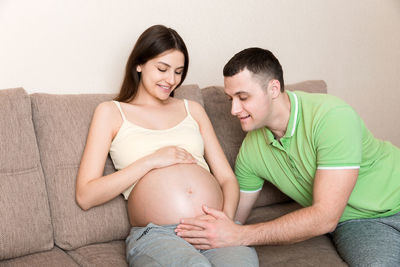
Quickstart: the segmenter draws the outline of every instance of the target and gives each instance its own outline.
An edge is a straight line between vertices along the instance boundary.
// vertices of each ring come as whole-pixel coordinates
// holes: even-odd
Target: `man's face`
[[[269,93],[270,81],[268,84],[268,88],[262,88],[260,79],[246,69],[233,76],[224,78],[224,89],[226,94],[232,100],[231,114],[237,117],[240,121],[242,129],[247,132],[267,126],[269,120],[270,120],[272,108],[271,109],[272,100],[271,93]]]

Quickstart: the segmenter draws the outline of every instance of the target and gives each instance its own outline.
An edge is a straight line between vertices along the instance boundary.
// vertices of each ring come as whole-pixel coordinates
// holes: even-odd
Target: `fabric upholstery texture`
[[[51,267],[55,266],[60,267],[80,267],[74,260],[58,247],[54,247],[51,251],[41,252],[16,258],[3,261],[0,261],[0,267],[40,267],[47,266]]]
[[[198,102],[199,103],[204,107],[204,103],[200,88],[199,87],[198,85],[193,84],[191,85],[184,85],[178,88],[174,91],[174,97],[181,99],[186,99]]]
[[[67,252],[80,266],[88,267],[97,266],[95,267],[123,266],[128,266],[126,259],[126,250],[125,241],[112,241],[112,242],[96,244],[90,245]]]
[[[257,246],[255,247],[259,257],[260,266],[293,266],[297,267],[310,266],[348,266],[339,256],[331,240],[331,237],[327,234],[297,243],[288,245],[264,246]],[[292,202],[270,205],[253,209],[246,223],[255,223],[268,221],[274,219],[297,209],[301,206],[292,201]]]
[[[321,80],[306,80],[308,81],[304,81],[296,83],[285,85],[285,90],[295,91],[298,90],[311,93],[327,93],[327,85],[325,81]]]
[[[36,143],[31,116],[30,98],[23,89],[0,90],[0,141],[1,145],[0,154],[0,243],[0,260],[25,255],[31,253],[49,250],[53,247],[53,231],[50,216],[45,183],[40,163],[38,148]]]
[[[234,167],[235,160],[245,133],[241,129],[240,123],[236,117],[232,116],[230,112],[231,108],[231,103],[228,99],[223,90],[223,87],[217,86],[210,86],[201,90],[204,100],[205,98],[204,105],[205,109],[210,118],[212,124],[219,141],[232,168]]]
[[[111,95],[63,95],[35,94],[31,95],[33,116],[43,169],[45,174],[54,231],[55,244],[66,251],[92,243],[103,242],[119,239],[124,239],[130,229],[123,197],[118,197],[107,203],[86,211],[81,210],[75,200],[75,183],[81,157],[85,144],[91,118],[95,108],[99,103],[113,99]],[[106,162],[105,173],[110,173],[115,170],[109,157]]]

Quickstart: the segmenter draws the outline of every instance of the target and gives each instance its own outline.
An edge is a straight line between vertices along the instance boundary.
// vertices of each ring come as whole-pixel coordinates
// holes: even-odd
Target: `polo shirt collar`
[[[297,96],[294,92],[288,91],[286,91],[289,97],[290,101],[291,108],[290,112],[290,116],[287,129],[285,134],[284,137],[291,137],[294,135],[296,128],[298,120],[299,114],[299,101]]]
[[[287,129],[285,135],[281,138],[289,138],[293,136],[295,132],[298,121],[299,115],[299,101],[297,96],[294,92],[288,91],[286,91],[289,97],[291,107],[290,110],[290,117],[288,123]],[[265,129],[266,136],[268,143],[272,144],[275,139],[273,133],[267,128],[265,128]]]

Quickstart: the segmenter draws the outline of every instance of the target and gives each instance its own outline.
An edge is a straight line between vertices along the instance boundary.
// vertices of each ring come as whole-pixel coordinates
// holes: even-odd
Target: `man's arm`
[[[240,198],[235,218],[235,221],[238,221],[243,224],[245,223],[261,191],[260,189],[260,191],[252,192],[240,192]]]
[[[341,216],[350,196],[356,182],[358,175],[358,169],[341,169],[337,170],[317,170],[315,176],[313,194],[314,195],[313,204],[309,207],[303,208],[290,213],[271,221],[250,225],[241,226],[234,223],[221,212],[207,208],[203,210],[208,214],[214,216],[216,220],[205,221],[190,219],[182,219],[183,224],[195,225],[203,229],[202,231],[186,231],[177,229],[177,234],[192,244],[199,249],[207,249],[226,246],[249,245],[276,244],[285,244],[297,242],[330,232],[334,230]]]

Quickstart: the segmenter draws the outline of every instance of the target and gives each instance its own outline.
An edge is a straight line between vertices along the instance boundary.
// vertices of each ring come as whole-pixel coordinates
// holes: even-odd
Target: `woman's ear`
[[[137,65],[136,67],[136,71],[139,72],[143,71],[142,70],[140,65]]]

